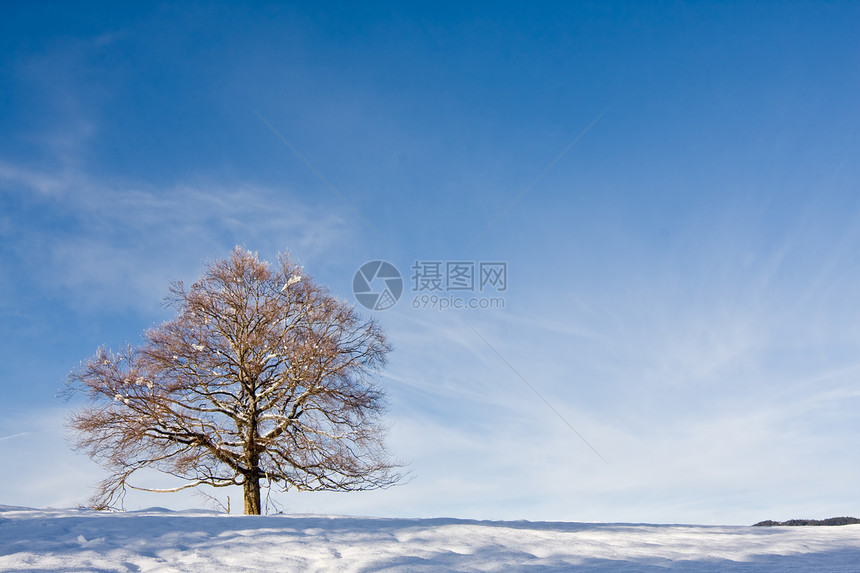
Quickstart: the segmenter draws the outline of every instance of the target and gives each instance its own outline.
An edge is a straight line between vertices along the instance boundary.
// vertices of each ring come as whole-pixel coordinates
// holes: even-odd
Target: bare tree
[[[381,422],[386,397],[373,378],[391,348],[376,322],[362,320],[351,307],[317,284],[283,254],[276,269],[238,246],[228,259],[212,263],[198,282],[186,289],[180,281],[171,286],[168,303],[179,311],[177,317],[145,333],[145,343],[116,354],[102,348],[69,377],[69,392],[85,392],[90,401],[70,418],[76,445],[111,471],[92,500],[97,506],[110,507],[121,504],[128,488],[142,489],[129,481],[136,471],[150,467],[188,482],[179,487],[155,491],[174,491],[204,485],[216,487],[243,486],[245,514],[261,514],[261,483],[282,489],[352,491],[388,487],[401,478],[383,446],[385,430]]]

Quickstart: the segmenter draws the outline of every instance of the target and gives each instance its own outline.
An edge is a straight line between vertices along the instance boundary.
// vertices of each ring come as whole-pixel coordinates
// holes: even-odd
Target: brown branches
[[[251,253],[237,247],[228,259],[212,263],[202,278],[187,290],[182,283],[173,284],[168,301],[177,311],[177,317],[146,333],[144,345],[117,353],[101,349],[69,377],[69,389],[84,393],[90,402],[69,420],[78,446],[112,472],[99,488],[94,504],[106,507],[121,503],[134,472],[150,467],[189,482],[173,491],[204,484],[217,487],[244,485],[246,514],[260,512],[260,479],[286,490],[359,490],[391,486],[400,477],[384,449],[382,418],[386,397],[373,381],[375,372],[384,365],[391,346],[375,322],[362,320],[351,307],[331,295],[282,255],[275,270]]]

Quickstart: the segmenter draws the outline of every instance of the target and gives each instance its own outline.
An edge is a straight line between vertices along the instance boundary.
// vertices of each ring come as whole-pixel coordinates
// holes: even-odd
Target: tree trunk
[[[243,487],[244,491],[244,515],[261,515],[261,499],[259,478],[250,478],[246,476]]]

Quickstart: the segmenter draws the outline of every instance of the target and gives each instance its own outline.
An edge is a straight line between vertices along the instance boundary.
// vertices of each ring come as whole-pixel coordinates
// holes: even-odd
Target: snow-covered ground
[[[860,525],[836,527],[763,527],[477,521],[453,519],[385,519],[381,518],[277,515],[258,517],[232,516],[203,511],[177,512],[161,510],[121,513],[102,513],[79,509],[41,510],[0,506],[0,571],[271,571],[651,571],[670,569],[688,571],[857,571],[860,566]]]

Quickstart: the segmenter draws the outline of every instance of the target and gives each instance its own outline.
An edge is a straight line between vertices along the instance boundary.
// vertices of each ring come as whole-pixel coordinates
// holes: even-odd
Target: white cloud
[[[74,184],[71,180],[74,176],[70,173],[47,172],[26,168],[6,162],[0,161],[0,179],[6,188],[11,188],[14,192],[16,188],[24,192],[32,191],[44,195],[53,196],[69,189]]]
[[[335,213],[305,205],[294,193],[241,183],[232,186],[178,185],[167,189],[91,180],[85,177],[33,171],[0,162],[0,177],[12,185],[12,192],[33,211],[39,211],[38,219],[11,223],[24,238],[13,245],[22,262],[45,289],[80,305],[104,305],[152,308],[158,304],[172,279],[194,279],[203,262],[223,256],[239,243],[269,258],[289,248],[306,262],[348,241],[350,226]],[[45,222],[53,219],[65,221],[61,228]]]
[[[415,487],[424,490],[411,504],[429,510],[417,500],[429,497],[443,513],[515,518],[752,522],[774,515],[801,515],[804,511],[850,513],[852,507],[840,506],[858,470],[837,452],[849,450],[860,434],[844,414],[857,400],[856,382],[860,361],[843,346],[852,326],[805,331],[804,325],[840,316],[840,310],[819,293],[794,314],[786,314],[784,304],[793,291],[769,280],[749,296],[736,296],[707,286],[694,295],[675,292],[681,284],[662,289],[645,281],[631,282],[628,297],[529,292],[529,301],[509,294],[510,309],[483,313],[430,313],[406,310],[384,315],[397,346],[388,377],[395,399],[395,434],[417,464]],[[468,328],[468,321],[610,462],[605,464]],[[734,278],[757,284],[759,276]],[[832,474],[820,476],[823,463]]]
[[[86,456],[72,452],[63,438],[63,424],[68,411],[61,408],[48,408],[37,411],[6,411],[0,423],[0,432],[4,433],[13,428],[25,430],[0,441],[0,456],[4,461],[4,471],[0,473],[0,489],[3,493],[3,502],[17,505],[66,507],[85,502],[100,474],[97,465],[88,462]]]

